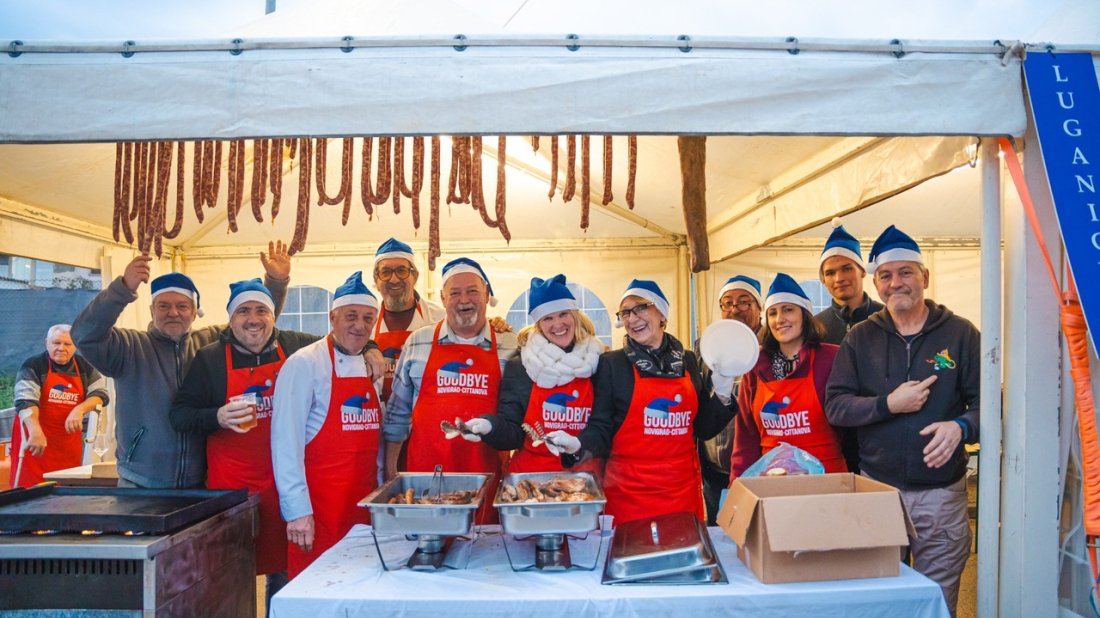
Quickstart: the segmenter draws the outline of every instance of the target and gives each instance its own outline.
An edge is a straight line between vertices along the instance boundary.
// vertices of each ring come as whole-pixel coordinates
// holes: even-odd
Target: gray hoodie
[[[174,342],[150,323],[146,331],[118,328],[114,325],[122,311],[138,297],[118,277],[89,303],[73,322],[71,335],[81,354],[103,374],[115,380],[116,398],[116,455],[119,476],[142,487],[153,488],[180,488],[198,486],[206,479],[205,436],[178,433],[170,426],[169,415],[172,399],[198,349],[218,340],[228,325],[213,326],[190,331],[182,341]],[[265,277],[264,283],[273,295],[277,316],[285,300],[288,282]]]

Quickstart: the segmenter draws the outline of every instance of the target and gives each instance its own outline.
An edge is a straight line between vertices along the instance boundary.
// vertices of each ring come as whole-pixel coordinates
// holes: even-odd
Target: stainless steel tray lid
[[[725,577],[706,530],[692,512],[679,512],[621,523],[616,528],[603,579],[604,583],[643,582],[677,584],[724,582]],[[682,575],[698,572],[699,577]]]

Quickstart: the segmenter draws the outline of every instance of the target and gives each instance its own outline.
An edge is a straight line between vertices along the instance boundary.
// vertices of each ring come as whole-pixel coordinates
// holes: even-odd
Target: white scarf
[[[550,388],[567,384],[576,378],[586,378],[591,377],[596,368],[600,354],[604,351],[604,345],[593,335],[583,342],[575,344],[572,351],[568,352],[550,342],[539,331],[533,331],[521,351],[521,360],[530,378],[541,388]]]

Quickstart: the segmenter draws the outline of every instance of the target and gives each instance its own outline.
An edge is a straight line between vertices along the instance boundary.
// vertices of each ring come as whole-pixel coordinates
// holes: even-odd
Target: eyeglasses
[[[381,280],[386,281],[390,280],[393,275],[396,275],[399,280],[406,280],[412,273],[416,272],[415,269],[403,266],[396,268],[385,268],[375,271],[375,276]]]
[[[739,311],[748,311],[753,305],[753,301],[744,301],[737,303],[729,301],[720,304],[720,308],[727,311],[731,311],[735,308]]]
[[[639,316],[649,308],[654,306],[654,303],[642,303],[644,304],[639,304],[631,308],[622,310],[615,314],[621,321],[625,321],[630,315]]]

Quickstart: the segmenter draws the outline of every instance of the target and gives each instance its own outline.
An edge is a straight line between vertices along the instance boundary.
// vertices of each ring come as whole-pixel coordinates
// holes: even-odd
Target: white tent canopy
[[[115,141],[419,135],[508,135],[508,220],[514,239],[509,246],[466,205],[443,206],[443,260],[463,254],[482,260],[505,307],[523,292],[530,277],[564,272],[611,306],[631,277],[653,277],[673,301],[671,332],[687,340],[693,299],[707,323],[716,284],[737,270],[766,278],[780,268],[806,280],[814,277],[819,242],[831,217],[844,214],[853,232],[868,241],[890,222],[925,240],[934,259],[932,295],[977,321],[981,174],[998,166],[971,169],[977,137],[1024,136],[1027,126],[1020,56],[1009,49],[1015,39],[1095,46],[1100,39],[1097,3],[1079,0],[1062,3],[1009,2],[1006,9],[935,1],[939,16],[922,4],[860,7],[863,20],[836,11],[836,3],[675,3],[436,0],[413,3],[287,0],[271,15],[248,23],[207,25],[190,31],[148,28],[131,35],[70,17],[67,27],[78,34],[58,41],[31,28],[26,36],[0,17],[0,45],[18,55],[0,54],[0,249],[5,253],[102,268],[106,277],[120,273],[134,251],[111,240]],[[1004,518],[1006,550],[1001,608],[1008,614],[1049,615],[1056,589],[1056,513],[1033,514],[1053,504],[1057,431],[1024,406],[1058,407],[1056,310],[1026,295],[1043,276],[1021,218],[1005,216],[1006,337],[1017,354],[1005,360],[1006,411],[1018,422],[1004,449],[1018,465],[1006,474]],[[284,169],[283,212],[275,222],[253,222],[246,202],[237,234],[225,234],[225,178],[219,207],[198,224],[187,195],[185,226],[156,270],[181,269],[199,280],[207,308],[224,304],[227,282],[257,275],[256,250],[292,234],[297,163]],[[386,205],[369,221],[356,193],[351,222],[341,227],[339,206],[312,207],[309,243],[294,265],[294,282],[332,288],[352,270],[369,270],[369,254],[389,235],[410,240],[423,263],[427,222],[416,232],[406,209],[398,216]],[[533,154],[525,135],[614,134],[613,204],[596,206],[602,183],[598,138],[593,138],[593,225],[580,231],[578,202],[548,201],[549,139]],[[679,134],[707,134],[707,226],[715,269],[692,280],[689,275],[676,140]],[[640,135],[636,208],[625,210],[626,135]],[[327,186],[339,180],[339,141],[329,141]],[[148,317],[140,301],[120,322],[140,326]],[[430,295],[438,283],[430,272],[419,283]],[[1026,37],[1051,14],[1040,39]],[[491,171],[496,148],[487,148],[485,168]],[[219,320],[220,311],[207,309],[207,322]],[[427,190],[420,197],[425,222]]]

